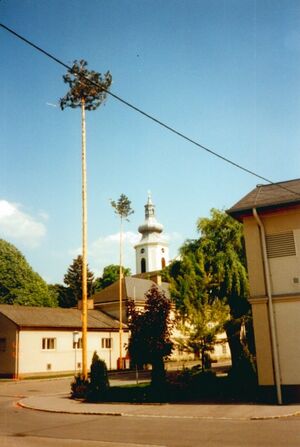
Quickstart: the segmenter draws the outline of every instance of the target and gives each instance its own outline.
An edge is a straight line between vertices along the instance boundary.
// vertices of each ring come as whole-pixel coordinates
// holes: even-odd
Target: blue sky
[[[0,5],[1,22],[70,65],[76,59],[87,59],[90,68],[100,72],[111,71],[113,78],[113,92],[213,150],[276,182],[300,177],[300,4],[298,0],[109,0],[50,0],[1,0]],[[2,106],[0,110],[0,236],[16,245],[24,254],[34,269],[49,282],[60,282],[73,258],[81,251],[81,142],[80,111],[70,109],[63,111],[46,103],[57,105],[68,89],[61,79],[66,70],[0,28]],[[138,240],[137,228],[143,221],[147,190],[151,190],[159,221],[164,224],[165,232],[170,241],[170,255],[175,258],[178,248],[185,239],[196,237],[196,222],[198,218],[208,216],[211,208],[227,209],[261,181],[208,154],[153,123],[112,98],[108,98],[105,105],[87,115],[88,211],[89,265],[98,277],[105,265],[118,262],[118,221],[108,201],[126,193],[135,211],[125,229],[127,233],[125,264],[135,272],[134,241]]]

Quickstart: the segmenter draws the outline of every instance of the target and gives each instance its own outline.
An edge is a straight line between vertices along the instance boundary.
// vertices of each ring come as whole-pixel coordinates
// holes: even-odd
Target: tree
[[[233,369],[237,367],[245,351],[241,335],[241,327],[248,324],[251,318],[250,313],[250,306],[247,299],[248,295],[248,283],[242,225],[223,212],[213,208],[210,218],[199,219],[197,227],[200,234],[200,239],[187,241],[180,250],[181,260],[174,263],[170,266],[165,274],[170,277],[170,287],[171,295],[181,315],[188,319],[192,317],[193,320],[204,304],[203,312],[208,304],[213,310],[216,299],[222,304],[225,313],[222,319],[231,351]]]
[[[135,308],[134,302],[128,301],[128,324],[131,335],[129,341],[128,348],[132,363],[139,366],[149,363],[152,367],[151,384],[156,389],[160,389],[164,385],[165,379],[164,358],[171,354],[173,344],[170,339],[171,327],[170,313],[171,309],[171,304],[163,292],[158,289],[154,284],[145,296],[145,306],[144,311],[140,312]]]
[[[96,279],[95,281],[94,288],[95,286],[95,291],[99,291],[103,289],[116,282],[119,278],[119,272],[120,268],[119,265],[116,265],[112,264],[105,267],[104,267],[102,276]],[[124,277],[126,276],[130,276],[131,272],[130,268],[128,268],[122,267],[122,272]]]
[[[120,220],[120,251],[119,274],[119,324],[120,322],[119,331],[119,341],[120,363],[120,367],[122,370],[122,357],[123,359],[122,350],[122,334],[123,330],[122,315],[122,282],[123,274],[122,270],[123,254],[123,223],[124,219],[128,221],[129,216],[135,212],[131,207],[131,202],[125,194],[121,194],[118,201],[111,200],[111,204],[114,209],[115,213],[119,216]]]
[[[108,70],[103,77],[97,72],[87,70],[87,62],[83,60],[79,61],[75,60],[73,65],[63,77],[64,82],[69,85],[69,90],[65,96],[59,100],[62,111],[67,107],[75,108],[80,107],[81,111],[82,139],[82,267],[82,346],[82,373],[85,380],[87,377],[87,210],[86,177],[86,131],[85,110],[94,110],[102,104],[106,100],[107,93],[112,81],[112,76]]]
[[[244,347],[241,338],[241,329],[245,322],[247,324],[251,314],[250,305],[248,301],[249,291],[248,277],[246,267],[246,260],[242,225],[224,212],[212,208],[210,218],[203,218],[198,220],[197,228],[200,233],[200,245],[204,255],[205,263],[205,270],[212,278],[210,286],[210,293],[218,298],[229,306],[230,312],[230,317],[225,326],[232,357],[232,368],[235,369],[239,366],[240,361],[244,356]]]
[[[42,306],[53,307],[57,306],[57,301],[56,294],[50,290],[45,281],[40,276],[38,273],[34,272],[20,251],[13,245],[1,239],[0,240],[0,302],[8,304],[17,304],[29,306]]]
[[[193,243],[187,242],[181,249],[181,261],[177,260],[168,267],[168,274],[170,285],[170,292],[176,306],[178,312],[177,319],[177,327],[182,335],[175,340],[183,349],[193,352],[196,356],[200,356],[202,363],[202,370],[206,368],[206,360],[208,352],[212,350],[215,343],[217,334],[224,330],[223,326],[229,315],[228,308],[225,304],[210,294],[210,288],[211,278],[206,272],[204,266],[204,256],[200,248]]]
[[[70,289],[72,298],[71,300],[72,306],[65,306],[68,307],[72,307],[77,305],[78,301],[82,299],[82,286],[83,266],[82,257],[83,256],[79,255],[75,258],[74,258],[72,263],[69,267],[66,274],[64,276],[64,282],[68,287]],[[94,281],[94,274],[89,270],[87,265],[87,297],[91,297],[93,293],[94,289],[93,283]]]
[[[61,284],[51,284],[47,287],[55,294],[58,304],[58,306],[64,308],[69,308],[77,306],[77,302],[75,297],[70,287],[67,287]]]
[[[208,360],[209,352],[213,351],[217,340],[217,335],[224,331],[224,325],[228,317],[228,307],[221,301],[217,299],[210,303],[206,295],[204,295],[197,305],[187,305],[187,316],[184,318],[180,318],[179,323],[177,326],[181,334],[177,339],[178,344],[184,349],[199,355],[201,359],[202,371],[210,367]]]

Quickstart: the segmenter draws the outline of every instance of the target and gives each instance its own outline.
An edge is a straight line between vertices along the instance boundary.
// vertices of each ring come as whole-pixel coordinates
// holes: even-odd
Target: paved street
[[[224,446],[229,447],[252,446],[267,447],[300,446],[300,418],[295,416],[263,420],[252,420],[241,417],[249,412],[249,406],[219,406],[217,415],[212,405],[209,418],[203,418],[183,416],[192,409],[182,409],[181,413],[176,414],[175,406],[169,415],[156,411],[156,417],[150,414],[141,415],[138,411],[130,416],[112,416],[77,414],[55,413],[27,409],[17,406],[18,401],[23,400],[25,396],[31,399],[46,395],[54,399],[57,393],[66,394],[69,390],[70,379],[59,379],[46,381],[0,382],[0,447],[33,447],[37,446],[52,447],[78,446],[89,447],[96,446],[103,447],[176,446],[203,446],[207,447]],[[292,407],[287,406],[283,409],[288,414]],[[143,409],[147,414],[147,404]]]

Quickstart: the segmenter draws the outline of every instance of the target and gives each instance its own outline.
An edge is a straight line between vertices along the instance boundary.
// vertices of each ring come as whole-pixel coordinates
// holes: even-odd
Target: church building
[[[169,262],[169,249],[168,244],[161,234],[163,231],[163,225],[156,220],[155,213],[155,207],[152,201],[151,195],[149,191],[147,202],[145,206],[145,219],[143,223],[138,229],[142,236],[140,242],[135,246],[136,258],[136,275],[122,278],[122,299],[124,303],[128,300],[133,300],[137,306],[143,308],[145,301],[145,295],[154,284],[170,298],[168,287],[168,283],[162,282],[160,272]],[[114,318],[119,318],[119,280],[97,293],[93,297],[95,309],[99,309]],[[127,322],[127,313],[125,304],[122,308],[122,321]]]
[[[163,225],[156,220],[155,213],[155,207],[152,201],[151,195],[149,191],[147,202],[145,206],[145,220],[143,224],[139,226],[138,230],[142,235],[140,242],[135,246],[136,254],[136,274],[142,274],[148,272],[158,271],[164,268],[169,262],[169,251],[168,244],[161,234],[163,230]]]

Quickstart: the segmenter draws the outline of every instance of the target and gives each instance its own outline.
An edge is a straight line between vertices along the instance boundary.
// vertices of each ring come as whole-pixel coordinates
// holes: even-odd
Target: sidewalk
[[[74,414],[101,415],[133,417],[171,418],[198,419],[246,420],[272,419],[293,416],[300,416],[300,405],[284,405],[280,406],[274,405],[240,404],[135,404],[113,403],[88,403],[70,399],[69,395],[63,394],[57,395],[35,396],[22,399],[18,403],[19,406],[30,409],[43,411]]]

